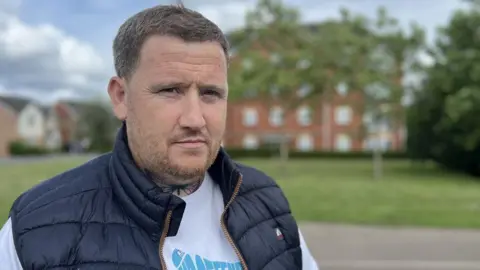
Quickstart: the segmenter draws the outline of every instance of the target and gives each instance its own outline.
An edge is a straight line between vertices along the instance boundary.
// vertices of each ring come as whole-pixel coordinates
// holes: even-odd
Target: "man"
[[[113,44],[116,74],[109,82],[108,91],[115,114],[124,123],[118,133],[113,151],[44,182],[21,195],[12,206],[9,219],[0,233],[0,269],[228,269],[271,270],[318,269],[292,216],[286,198],[273,180],[258,170],[233,162],[220,146],[225,131],[228,89],[227,77],[228,43],[220,29],[200,14],[179,6],[156,6],[132,16],[120,28]]]

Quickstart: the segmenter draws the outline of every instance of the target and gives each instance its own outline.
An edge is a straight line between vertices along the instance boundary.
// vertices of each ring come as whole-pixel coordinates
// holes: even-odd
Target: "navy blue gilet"
[[[14,203],[10,212],[16,250],[24,270],[66,269],[139,270],[166,270],[161,251],[165,238],[175,236],[182,221],[185,203],[181,198],[161,191],[135,164],[127,143],[126,126],[119,130],[113,151],[45,181],[22,194]],[[224,196],[225,210],[221,223],[224,233],[239,257],[244,269],[255,270],[301,270],[303,265],[297,224],[293,217],[287,200],[282,191],[272,179],[258,170],[233,162],[222,148],[208,173],[219,186]],[[278,231],[282,233],[281,239],[277,235]]]

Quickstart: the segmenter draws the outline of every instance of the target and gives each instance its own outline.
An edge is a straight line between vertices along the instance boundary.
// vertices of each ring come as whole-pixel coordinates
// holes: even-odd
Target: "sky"
[[[0,0],[0,93],[27,96],[42,102],[50,103],[58,99],[106,96],[106,88],[110,77],[114,74],[112,52],[111,48],[113,39],[119,26],[130,16],[143,9],[158,4],[172,4],[174,0],[78,0]],[[297,0],[284,0],[285,4],[296,7],[300,10],[304,21],[312,22],[339,17],[339,8],[343,6],[354,12],[374,17],[377,7],[383,6],[406,27],[411,22],[415,21],[427,30],[428,40],[434,40],[436,28],[447,23],[454,10],[464,6],[460,0]],[[255,6],[255,0],[183,0],[185,6],[197,10],[216,23],[225,31],[241,27],[244,22],[244,13]]]

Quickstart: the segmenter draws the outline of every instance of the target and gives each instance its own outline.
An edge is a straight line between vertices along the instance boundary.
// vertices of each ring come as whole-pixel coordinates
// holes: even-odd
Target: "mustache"
[[[210,136],[209,136],[201,131],[195,130],[187,130],[180,134],[178,134],[173,136],[169,141],[170,144],[176,143],[187,140],[199,140],[203,141],[210,146],[211,142]]]

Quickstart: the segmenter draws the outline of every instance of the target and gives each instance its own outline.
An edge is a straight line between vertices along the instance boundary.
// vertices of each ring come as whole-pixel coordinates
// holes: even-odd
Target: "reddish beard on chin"
[[[168,148],[166,155],[161,157],[157,155],[152,155],[152,158],[145,165],[145,170],[152,179],[153,181],[163,185],[167,184],[168,185],[189,184],[202,179],[210,166],[214,161],[218,153],[220,147],[220,143],[214,143],[214,145],[208,145],[206,150],[201,151],[195,150],[192,151],[188,149],[184,150],[183,149],[179,150],[175,149],[176,156],[172,158],[170,150]]]

